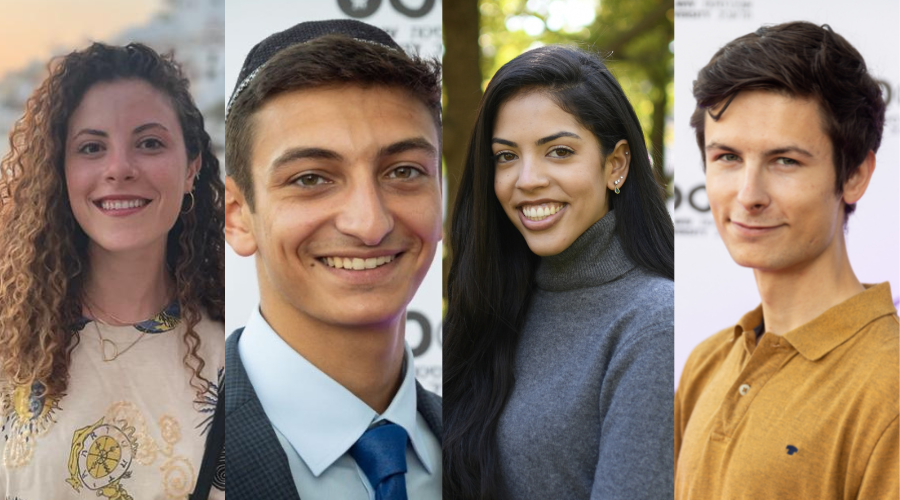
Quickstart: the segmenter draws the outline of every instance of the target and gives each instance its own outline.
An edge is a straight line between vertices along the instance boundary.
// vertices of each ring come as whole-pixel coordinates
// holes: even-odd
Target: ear
[[[226,176],[224,180],[225,198],[224,202],[225,208],[224,231],[226,241],[238,255],[245,257],[253,255],[258,249],[252,229],[253,220],[250,208],[242,192],[232,177]]]
[[[192,192],[194,187],[193,184],[199,175],[199,171],[202,165],[202,153],[199,153],[195,159],[189,162],[186,174],[184,189],[185,194]]]
[[[608,170],[606,177],[606,182],[609,189],[613,191],[617,188],[621,188],[627,179],[628,175],[631,158],[630,148],[627,141],[623,139],[617,143],[612,153],[607,156],[606,161],[606,166]]]
[[[857,202],[864,194],[868,186],[876,166],[875,153],[870,150],[866,157],[856,170],[843,184],[843,190],[842,198],[845,204],[852,204]]]

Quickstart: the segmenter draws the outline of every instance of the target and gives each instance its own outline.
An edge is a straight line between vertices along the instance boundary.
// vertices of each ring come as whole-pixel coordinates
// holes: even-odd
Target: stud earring
[[[620,178],[615,181],[614,182],[615,189],[614,190],[615,193],[618,194],[620,193],[620,190],[618,185],[622,180],[624,176],[621,176]]]

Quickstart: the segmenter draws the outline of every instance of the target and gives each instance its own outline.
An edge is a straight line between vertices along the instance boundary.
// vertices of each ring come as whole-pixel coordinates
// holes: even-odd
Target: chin
[[[572,243],[558,240],[548,241],[530,241],[526,238],[526,243],[528,246],[530,251],[540,257],[547,257],[559,254],[565,250]]]
[[[317,315],[322,322],[334,325],[340,325],[346,327],[365,327],[383,325],[387,325],[405,317],[408,301],[390,297],[375,298],[364,295],[357,297],[349,297],[345,296],[339,299],[335,299],[328,304],[324,304],[321,313]],[[338,308],[334,308],[336,304],[340,304]]]
[[[362,328],[369,327],[386,326],[395,322],[406,313],[406,309],[404,308],[399,311],[394,311],[387,313],[380,311],[360,311],[355,313],[347,312],[337,315],[328,315],[332,317],[325,320],[328,323],[349,328]]]
[[[735,251],[730,253],[733,260],[739,266],[761,271],[776,271],[787,267],[786,263],[782,262],[772,254],[764,255],[760,255],[756,252],[739,252]]]
[[[116,237],[112,238],[94,238],[89,235],[91,244],[110,253],[116,253],[132,251],[143,249],[150,247],[157,240],[149,240],[145,238]]]

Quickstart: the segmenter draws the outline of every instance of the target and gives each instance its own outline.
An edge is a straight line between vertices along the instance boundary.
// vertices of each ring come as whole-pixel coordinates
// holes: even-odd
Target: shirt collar
[[[417,426],[415,371],[412,362],[413,357],[409,344],[405,346],[404,373],[400,388],[384,414],[379,416],[374,410],[291,348],[270,326],[256,307],[253,311],[238,345],[240,357],[252,385],[270,422],[290,443],[316,478],[350,449],[350,448],[372,424],[384,420],[400,425],[407,431],[416,454],[425,469],[432,474],[432,465],[425,450],[425,442]]]
[[[851,338],[867,325],[876,319],[886,315],[896,314],[889,283],[885,282],[877,285],[864,285],[866,290],[829,309],[813,320],[784,334],[783,338],[808,360],[816,361]],[[734,328],[735,339],[745,332],[749,333],[748,338],[753,335],[753,329],[763,321],[762,305],[744,315]]]

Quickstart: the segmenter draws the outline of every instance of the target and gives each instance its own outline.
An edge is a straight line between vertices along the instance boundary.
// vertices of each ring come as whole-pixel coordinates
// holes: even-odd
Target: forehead
[[[792,146],[821,149],[820,154],[830,153],[830,139],[824,130],[821,106],[813,98],[792,96],[780,92],[761,90],[751,90],[738,93],[718,120],[713,120],[707,112],[705,116],[705,146],[720,145],[752,151],[756,150],[763,151]],[[719,113],[725,103],[721,103],[711,111],[715,114]]]
[[[562,109],[547,93],[538,91],[532,91],[517,94],[505,101],[499,106],[496,120],[494,124],[494,136],[503,138],[526,137],[536,135],[543,137],[548,132],[553,133],[565,130],[587,131],[574,116]]]
[[[351,85],[345,86],[295,90],[279,94],[267,100],[252,117],[253,137],[251,162],[255,169],[270,165],[277,156],[290,148],[318,148],[328,150],[350,159],[373,155],[385,146],[411,138],[422,137],[438,148],[438,128],[425,104],[403,90],[390,87],[363,87]]]
[[[104,129],[123,127],[130,131],[134,126],[154,122],[164,125],[173,133],[180,132],[180,128],[177,115],[168,96],[144,80],[136,79],[122,79],[106,82],[99,82],[91,86],[85,93],[69,120],[69,134],[81,127]]]

